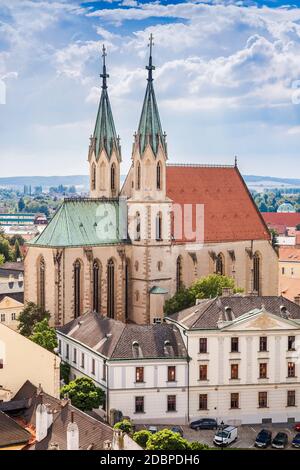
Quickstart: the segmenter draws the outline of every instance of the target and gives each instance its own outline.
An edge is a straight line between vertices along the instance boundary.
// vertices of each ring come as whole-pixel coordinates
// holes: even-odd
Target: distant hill
[[[11,188],[22,190],[25,185],[31,185],[33,189],[36,186],[42,186],[45,191],[52,186],[56,187],[60,185],[69,186],[75,186],[80,191],[88,191],[89,187],[89,175],[70,175],[68,176],[36,176],[0,177],[0,187]],[[266,188],[291,188],[300,187],[300,179],[292,178],[283,178],[267,176],[243,175],[244,178],[249,188],[261,191]],[[121,175],[121,182],[124,182],[125,176]]]

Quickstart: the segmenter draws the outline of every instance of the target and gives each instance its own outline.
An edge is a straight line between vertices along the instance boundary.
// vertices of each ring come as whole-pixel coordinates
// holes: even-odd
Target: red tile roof
[[[268,225],[271,224],[276,224],[285,225],[288,227],[296,227],[299,223],[300,225],[300,213],[281,213],[267,212],[263,212],[262,215],[265,221]]]
[[[251,240],[269,240],[270,236],[267,227],[256,206],[238,169],[232,166],[227,167],[192,165],[167,165],[167,195],[173,202],[181,205],[188,204],[204,204],[204,242],[221,242]],[[193,229],[195,229],[195,206],[193,212]]]
[[[295,246],[287,246],[285,247],[280,247],[279,254],[279,260],[282,261],[296,262],[300,262],[300,248]]]

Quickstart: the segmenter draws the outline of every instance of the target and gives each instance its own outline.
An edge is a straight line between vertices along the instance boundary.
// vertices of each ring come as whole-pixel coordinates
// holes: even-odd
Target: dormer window
[[[138,342],[136,341],[135,340],[132,344],[132,350],[133,356],[134,358],[138,358],[142,356],[142,354],[140,346]]]

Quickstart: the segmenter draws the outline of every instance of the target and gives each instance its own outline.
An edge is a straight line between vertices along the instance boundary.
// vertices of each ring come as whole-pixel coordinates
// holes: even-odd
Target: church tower
[[[166,135],[163,133],[153,85],[153,70],[155,70],[152,60],[153,37],[151,33],[149,48],[150,46],[149,62],[146,68],[148,72],[146,91],[137,133],[135,135],[133,143],[130,196],[127,202],[128,208],[129,233],[132,245],[132,283],[131,290],[133,295],[132,306],[132,320],[137,323],[152,323],[163,316],[162,310],[165,298],[168,293],[171,280],[166,260],[170,258],[171,250],[171,220],[172,202],[166,195],[166,168],[167,152]]]
[[[102,55],[103,61],[103,70],[100,76],[102,79],[102,89],[94,132],[90,138],[90,142],[88,158],[90,170],[90,196],[93,198],[105,197],[110,198],[119,196],[120,182],[120,174],[121,152],[119,138],[116,133],[113,116],[108,95],[107,86],[107,79],[109,76],[106,71],[106,50],[104,46]]]

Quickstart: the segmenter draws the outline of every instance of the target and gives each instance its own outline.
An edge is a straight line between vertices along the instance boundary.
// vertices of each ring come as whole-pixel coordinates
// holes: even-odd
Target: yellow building
[[[300,245],[289,247],[284,247],[280,248],[279,257],[279,294],[299,304],[300,304]]]
[[[10,400],[27,380],[28,380],[37,386],[41,386],[45,392],[55,397],[59,397],[60,375],[60,361],[59,357],[38,345],[0,322],[0,400],[6,401]]]
[[[6,295],[0,302],[0,322],[13,329],[17,331],[18,323],[18,317],[24,307],[24,304]]]

